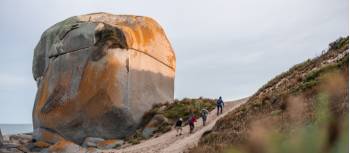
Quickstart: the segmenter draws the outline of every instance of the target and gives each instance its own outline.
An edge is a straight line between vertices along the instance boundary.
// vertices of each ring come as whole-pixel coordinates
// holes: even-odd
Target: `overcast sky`
[[[347,36],[349,32],[348,0],[215,0],[173,0],[169,1],[161,0],[149,0],[145,1],[135,0],[46,0],[1,0],[0,7],[1,26],[0,31],[1,52],[0,61],[0,123],[31,123],[31,116],[36,90],[36,85],[33,79],[31,70],[32,64],[33,51],[43,31],[52,25],[71,16],[97,12],[107,12],[115,14],[127,14],[147,16],[154,18],[162,25],[176,53],[177,61],[175,92],[175,98],[204,96],[214,98],[221,96],[226,100],[238,99],[252,94],[267,81],[295,64],[316,56],[320,54],[322,50],[327,48],[328,43],[342,36]]]

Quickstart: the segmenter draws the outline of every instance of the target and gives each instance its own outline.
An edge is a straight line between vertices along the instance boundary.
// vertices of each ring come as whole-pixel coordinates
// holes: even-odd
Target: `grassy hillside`
[[[191,149],[191,153],[234,152],[239,153],[244,152],[248,153],[281,152],[348,152],[348,59],[348,47],[349,39],[348,38],[341,38],[330,44],[327,52],[323,52],[320,56],[296,65],[285,72],[277,76],[257,91],[248,101],[248,102],[218,121],[212,130],[203,135],[198,146]]]

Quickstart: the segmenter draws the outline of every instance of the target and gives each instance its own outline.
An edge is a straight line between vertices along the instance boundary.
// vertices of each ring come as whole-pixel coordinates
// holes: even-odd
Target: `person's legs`
[[[222,114],[222,111],[223,107],[221,105],[220,107],[220,114]]]
[[[192,127],[191,122],[189,125],[190,129],[190,133],[192,133]]]
[[[194,129],[194,124],[191,123],[190,126],[190,133],[192,133]]]
[[[217,115],[219,115],[219,106],[217,106]]]

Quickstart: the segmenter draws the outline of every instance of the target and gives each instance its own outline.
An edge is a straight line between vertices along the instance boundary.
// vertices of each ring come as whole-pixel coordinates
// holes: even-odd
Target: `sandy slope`
[[[202,134],[206,131],[210,130],[215,124],[217,120],[225,115],[232,110],[236,108],[248,99],[242,99],[240,100],[226,102],[225,105],[223,114],[219,116],[216,115],[216,110],[211,111],[208,117],[207,125],[203,127],[202,124],[202,120],[199,118],[195,125],[195,131],[193,134],[189,134],[189,127],[187,126],[183,127],[183,135],[177,137],[175,129],[174,129],[156,138],[152,138],[142,142],[139,144],[131,146],[117,150],[104,150],[104,152],[113,153],[170,153],[179,153],[183,152],[197,144]]]

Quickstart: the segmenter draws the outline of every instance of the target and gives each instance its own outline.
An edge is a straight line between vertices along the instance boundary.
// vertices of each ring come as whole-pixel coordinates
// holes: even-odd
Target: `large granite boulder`
[[[175,67],[175,55],[163,30],[157,22],[150,18],[141,16],[115,15],[104,13],[97,13],[72,17],[56,24],[45,31],[34,51],[33,68],[33,76],[37,83],[38,88],[33,111],[34,139],[53,143],[61,137],[68,140],[81,144],[86,137],[100,137],[106,139],[117,139],[122,138],[134,132],[138,125],[144,113],[157,103],[173,102]]]

